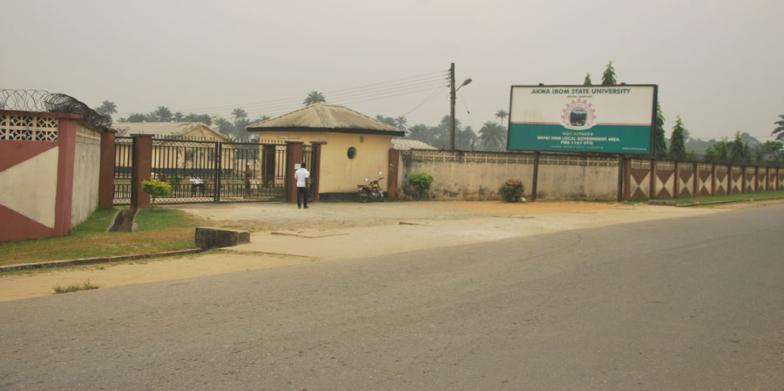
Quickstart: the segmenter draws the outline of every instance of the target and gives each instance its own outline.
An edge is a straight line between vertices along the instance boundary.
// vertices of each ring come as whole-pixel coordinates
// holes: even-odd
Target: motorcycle
[[[378,201],[383,202],[385,201],[384,194],[383,190],[381,189],[380,182],[383,179],[382,172],[379,172],[379,178],[372,180],[365,178],[365,184],[361,184],[357,185],[357,190],[360,202],[364,203],[370,201]]]

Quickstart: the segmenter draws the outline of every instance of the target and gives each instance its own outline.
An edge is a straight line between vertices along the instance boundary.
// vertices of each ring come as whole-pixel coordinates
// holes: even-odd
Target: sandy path
[[[318,261],[313,258],[279,255],[245,253],[241,254],[216,251],[205,254],[141,262],[128,262],[55,269],[27,273],[15,272],[0,276],[0,301],[5,301],[51,295],[55,286],[65,286],[87,282],[102,288],[145,283],[180,280],[204,276],[290,265]]]
[[[719,212],[719,209],[658,207],[635,205],[572,202],[566,203],[508,204],[497,202],[427,202],[423,203],[351,204],[315,204],[311,209],[299,211],[286,204],[258,204],[191,206],[182,208],[202,218],[211,219],[217,224],[262,225],[272,228],[253,233],[250,244],[208,253],[167,259],[97,265],[0,275],[0,301],[51,295],[53,287],[81,284],[87,281],[102,288],[153,282],[195,278],[204,276],[304,263],[394,254],[424,249],[462,245],[569,230],[660,219],[695,216]],[[289,235],[272,234],[273,231]]]
[[[238,246],[227,250],[238,253],[261,251],[307,256],[325,260],[348,259],[394,254],[425,249],[463,245],[577,229],[594,228],[623,223],[641,222],[662,219],[705,215],[720,212],[716,209],[655,207],[644,205],[613,206],[600,204],[599,207],[574,210],[569,208],[529,209],[520,208],[516,214],[509,214],[509,208],[505,204],[495,209],[492,205],[474,212],[475,217],[465,217],[446,220],[429,220],[423,219],[401,220],[396,224],[361,227],[301,229],[252,233],[250,244]],[[464,205],[453,205],[452,208],[472,208],[477,206],[468,203]]]

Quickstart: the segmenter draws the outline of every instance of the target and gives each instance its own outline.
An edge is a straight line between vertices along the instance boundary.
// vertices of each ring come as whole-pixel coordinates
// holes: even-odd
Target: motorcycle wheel
[[[365,193],[360,193],[359,196],[359,202],[362,203],[366,203],[368,200],[368,195]]]

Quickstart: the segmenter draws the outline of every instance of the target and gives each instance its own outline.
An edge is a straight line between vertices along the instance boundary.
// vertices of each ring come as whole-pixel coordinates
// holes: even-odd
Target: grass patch
[[[767,192],[747,193],[742,193],[725,195],[711,196],[702,196],[671,199],[661,199],[665,201],[673,201],[675,206],[692,206],[709,205],[715,203],[717,203],[751,202],[784,199],[784,191],[765,191]]]
[[[70,293],[85,290],[89,290],[98,289],[99,286],[91,284],[89,280],[88,281],[80,285],[79,284],[66,286],[65,287],[61,286],[57,286],[53,288],[54,294],[59,294]]]
[[[144,209],[139,212],[136,221],[139,229],[135,232],[106,232],[118,208],[107,210],[97,210],[84,222],[73,228],[70,236],[0,243],[0,265],[104,256],[111,256],[179,250],[195,247],[193,231],[198,222],[191,216],[179,210],[164,208]]]

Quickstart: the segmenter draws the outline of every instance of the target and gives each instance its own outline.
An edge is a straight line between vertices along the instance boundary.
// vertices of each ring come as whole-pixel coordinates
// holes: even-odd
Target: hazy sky
[[[458,118],[476,130],[499,109],[508,109],[510,84],[581,83],[587,71],[598,82],[605,64],[612,59],[621,82],[658,84],[668,132],[676,115],[681,115],[693,136],[705,138],[729,136],[739,129],[766,140],[778,114],[784,114],[784,53],[781,42],[784,0],[620,1],[479,1],[403,0],[281,1],[51,0],[0,0],[0,88],[34,88],[70,94],[94,106],[107,99],[117,103],[121,116],[133,112],[149,112],[161,104],[182,112],[204,112],[227,116],[233,107],[242,107],[253,116],[281,113],[299,107],[308,90],[321,90],[330,103],[344,103],[365,114],[406,115],[410,123],[435,123],[448,112],[447,89],[438,83],[452,61],[456,63],[459,81],[470,76],[474,81],[459,94]]]

